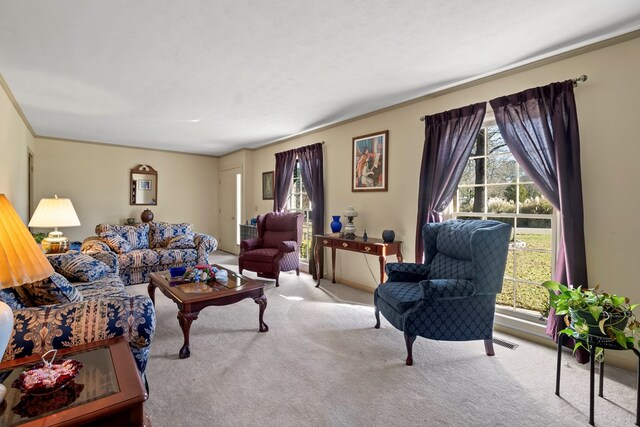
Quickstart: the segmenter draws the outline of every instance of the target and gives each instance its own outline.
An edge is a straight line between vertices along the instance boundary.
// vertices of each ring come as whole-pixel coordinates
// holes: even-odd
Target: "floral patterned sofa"
[[[11,360],[45,352],[51,349],[59,349],[120,336],[127,337],[140,374],[144,376],[156,321],[154,307],[149,297],[140,295],[132,296],[128,294],[118,274],[118,263],[115,254],[107,252],[89,252],[85,254],[72,251],[63,254],[47,255],[56,272],[51,277],[41,281],[14,288],[0,289],[0,299],[9,305],[13,312],[14,327],[3,360]]]
[[[104,252],[113,253],[117,256],[119,267],[119,275],[125,285],[135,284],[147,282],[149,273],[168,269],[175,266],[193,266],[197,264],[209,262],[208,258],[210,253],[217,249],[217,241],[213,236],[192,232],[192,225],[186,223],[174,224],[149,222],[136,225],[120,225],[100,224],[96,226],[95,231],[97,235],[87,238],[83,243],[81,251],[90,253],[97,252]]]

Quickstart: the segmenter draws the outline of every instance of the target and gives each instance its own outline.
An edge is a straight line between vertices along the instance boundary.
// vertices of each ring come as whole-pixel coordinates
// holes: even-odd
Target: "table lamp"
[[[4,194],[0,194],[0,289],[15,287],[47,278],[54,273],[53,268],[11,204]],[[0,361],[4,354],[10,338],[13,326],[13,314],[11,308],[5,303],[0,300]],[[0,385],[0,395],[4,397],[5,391],[4,386]]]
[[[70,199],[66,198],[59,198],[56,194],[53,198],[43,198],[39,203],[29,223],[29,227],[46,228],[54,227],[54,231],[50,232],[47,238],[43,239],[41,243],[42,249],[45,253],[57,253],[66,252],[69,248],[69,239],[62,234],[62,232],[58,231],[58,227],[64,227],[81,226],[80,222]]]
[[[355,236],[356,229],[353,223],[353,218],[358,216],[358,212],[352,206],[348,206],[343,213],[343,216],[347,217],[348,221],[344,228],[344,237],[348,239],[355,239],[356,235]]]

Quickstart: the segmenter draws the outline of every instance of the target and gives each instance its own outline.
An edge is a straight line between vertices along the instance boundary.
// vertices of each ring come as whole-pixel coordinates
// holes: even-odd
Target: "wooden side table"
[[[77,377],[64,387],[44,396],[26,395],[11,386],[12,382],[24,371],[42,360],[40,355],[0,363],[0,379],[7,388],[6,402],[0,405],[0,426],[18,425],[31,427],[48,425],[65,426],[89,425],[96,426],[143,426],[144,421],[143,404],[146,397],[141,380],[128,343],[122,336],[66,349],[58,350],[57,357],[68,357],[81,361],[83,365]]]
[[[637,379],[636,386],[637,390],[636,407],[636,420],[635,425],[640,427],[640,352],[635,348],[625,348],[613,341],[606,339],[600,339],[597,337],[589,337],[589,340],[580,340],[588,347],[590,354],[590,395],[589,424],[594,426],[594,410],[595,368],[595,358],[596,348],[600,346],[603,350],[632,350],[638,358]],[[562,349],[564,340],[568,337],[564,334],[558,335],[557,360],[556,383],[555,395],[560,396],[560,379],[561,367]],[[599,361],[599,397],[603,397],[604,367],[604,360]]]
[[[348,239],[343,236],[335,234],[328,234],[326,235],[315,235],[315,249],[316,271],[318,275],[318,282],[316,287],[320,287],[320,282],[323,276],[319,262],[320,258],[319,254],[321,247],[330,247],[332,251],[332,283],[335,283],[335,270],[336,250],[344,250],[378,256],[380,267],[380,283],[384,282],[386,259],[387,255],[396,255],[398,262],[403,262],[401,249],[402,241],[385,242],[381,239],[373,238],[369,238],[365,241],[363,237],[357,236],[353,239]]]

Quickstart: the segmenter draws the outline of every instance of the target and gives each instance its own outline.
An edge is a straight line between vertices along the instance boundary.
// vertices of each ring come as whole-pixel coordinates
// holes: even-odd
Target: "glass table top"
[[[225,269],[228,274],[228,281],[224,282],[218,281],[217,280],[208,282],[186,282],[178,278],[171,278],[168,272],[163,274],[163,277],[168,281],[170,286],[178,288],[181,292],[189,294],[194,294],[213,293],[241,287],[247,283],[247,279],[236,273],[230,270]]]
[[[43,395],[26,395],[16,388],[12,388],[12,383],[19,377],[22,372],[31,368],[36,363],[17,367],[13,369],[0,371],[0,381],[7,389],[6,401],[0,405],[0,426],[16,426],[58,412],[96,400],[120,392],[109,348],[105,346],[84,352],[62,356],[65,359],[74,359],[82,362],[83,366],[75,379],[59,389]]]

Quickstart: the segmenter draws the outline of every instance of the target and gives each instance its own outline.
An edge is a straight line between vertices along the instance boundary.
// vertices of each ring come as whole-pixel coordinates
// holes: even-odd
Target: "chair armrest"
[[[467,280],[447,279],[434,279],[420,282],[422,289],[422,298],[428,300],[451,300],[467,298],[476,294],[475,287],[472,282]]]
[[[279,245],[279,250],[282,252],[287,253],[291,253],[296,251],[297,247],[297,242],[295,241],[281,241]]]
[[[262,239],[258,238],[254,238],[256,239],[249,239],[241,241],[240,245],[241,251],[242,252],[250,251],[256,249],[261,248],[262,246]]]
[[[428,265],[417,263],[387,263],[385,269],[388,278],[387,282],[419,282],[428,278],[429,271],[430,269]]]
[[[138,350],[147,350],[151,343],[155,330],[156,319],[155,310],[149,297],[140,295],[118,298],[91,299],[75,302],[13,310],[14,327],[3,360],[10,360],[46,352],[51,349],[59,349],[83,344],[118,336],[124,336],[128,340],[134,354]],[[135,358],[139,369],[142,373],[146,367],[146,361]],[[109,315],[96,316],[95,313],[104,313]]]

